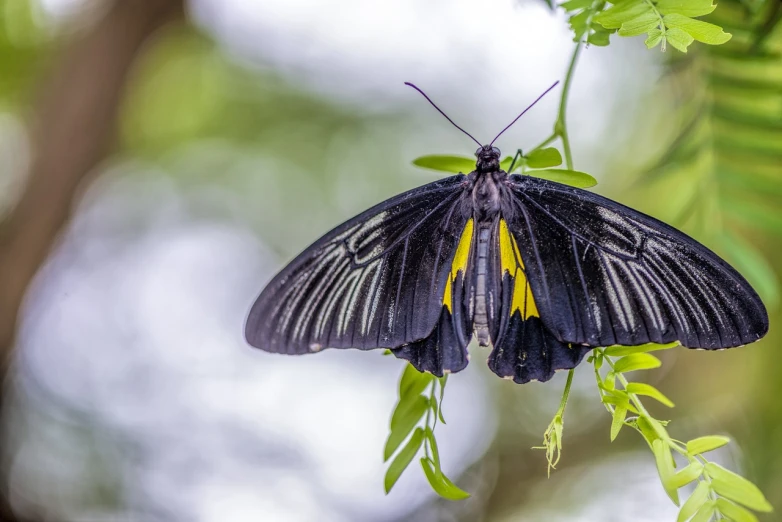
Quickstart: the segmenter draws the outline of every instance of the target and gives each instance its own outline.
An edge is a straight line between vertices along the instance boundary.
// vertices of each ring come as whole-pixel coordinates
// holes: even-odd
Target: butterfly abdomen
[[[476,258],[476,279],[474,301],[475,305],[474,309],[473,324],[473,328],[478,341],[481,346],[488,346],[490,342],[489,321],[487,302],[487,276],[489,259],[489,244],[491,237],[491,230],[488,225],[482,225],[479,230],[478,236]]]

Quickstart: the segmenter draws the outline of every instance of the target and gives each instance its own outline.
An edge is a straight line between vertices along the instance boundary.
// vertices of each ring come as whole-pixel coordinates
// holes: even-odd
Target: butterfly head
[[[475,155],[477,159],[476,166],[477,171],[482,172],[491,172],[498,171],[500,166],[500,160],[501,152],[498,148],[491,145],[484,145],[475,151]]]

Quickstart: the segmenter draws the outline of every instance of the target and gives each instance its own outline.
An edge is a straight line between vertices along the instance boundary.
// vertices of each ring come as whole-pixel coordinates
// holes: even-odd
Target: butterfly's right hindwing
[[[437,327],[442,328],[445,293],[452,291],[452,264],[469,218],[463,188],[465,176],[459,174],[409,191],[379,204],[331,231],[305,250],[270,282],[253,305],[246,324],[245,335],[251,345],[269,352],[293,354],[308,353],[326,348],[397,348],[426,339]]]

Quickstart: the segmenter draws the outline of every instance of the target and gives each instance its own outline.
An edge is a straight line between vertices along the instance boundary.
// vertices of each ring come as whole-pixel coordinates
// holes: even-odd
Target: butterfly
[[[308,247],[270,281],[255,302],[246,321],[245,336],[250,345],[272,353],[307,354],[328,348],[389,349],[396,357],[405,359],[420,371],[440,376],[465,369],[469,358],[467,348],[474,337],[480,346],[491,347],[487,364],[496,375],[521,383],[550,380],[556,370],[575,368],[593,347],[679,342],[683,347],[713,350],[740,346],[759,340],[768,330],[768,313],[756,292],[736,270],[702,244],[663,222],[595,193],[536,177],[508,173],[500,168],[501,152],[492,143],[535,104],[530,105],[488,145],[483,145],[451,120],[418,87],[408,84],[420,92],[442,115],[479,145],[474,172],[447,177],[390,198],[340,225]]]

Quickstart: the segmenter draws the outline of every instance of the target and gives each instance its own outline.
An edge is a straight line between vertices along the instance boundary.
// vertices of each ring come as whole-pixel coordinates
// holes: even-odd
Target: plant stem
[[[569,369],[568,375],[565,387],[563,394],[557,414],[562,418],[567,403],[568,401],[571,387],[574,373],[574,369]]]
[[[431,404],[435,399],[435,395],[437,379],[435,377],[432,381],[430,396],[430,404],[427,410],[425,421],[425,426],[429,427],[432,410]],[[429,448],[429,443],[428,439],[424,439],[424,452],[427,459],[431,460]],[[434,422],[436,423],[437,417],[435,416]]]
[[[554,135],[561,138],[565,157],[566,166],[568,170],[573,170],[573,162],[569,136],[567,129],[566,116],[567,103],[577,62],[583,47],[583,40],[580,40],[577,44],[571,58],[564,82],[557,119],[554,128]]]

